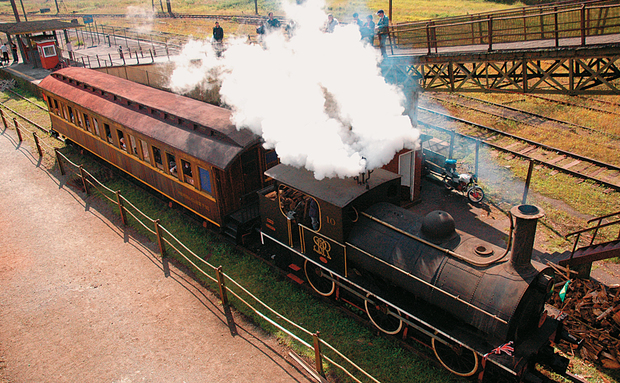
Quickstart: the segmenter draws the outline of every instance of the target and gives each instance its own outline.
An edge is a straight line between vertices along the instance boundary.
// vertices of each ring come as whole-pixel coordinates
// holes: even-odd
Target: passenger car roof
[[[260,142],[260,137],[246,129],[237,130],[230,120],[231,111],[196,100],[146,86],[93,70],[82,68],[64,68],[41,80],[40,87],[99,115],[180,150],[224,170],[233,162],[235,158],[247,148]],[[152,108],[203,126],[219,133],[213,136],[168,122],[132,107],[108,99],[100,94],[86,89],[74,83],[70,84],[58,76],[63,76],[88,86],[147,107]]]

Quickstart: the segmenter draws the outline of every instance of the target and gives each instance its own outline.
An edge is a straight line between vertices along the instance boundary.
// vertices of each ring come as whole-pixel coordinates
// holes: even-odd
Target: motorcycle
[[[458,173],[456,170],[456,165],[457,161],[453,159],[446,159],[442,175],[442,181],[447,190],[456,190],[467,196],[468,200],[474,203],[478,203],[482,201],[484,197],[484,191],[477,184],[477,177],[475,174],[467,173]]]

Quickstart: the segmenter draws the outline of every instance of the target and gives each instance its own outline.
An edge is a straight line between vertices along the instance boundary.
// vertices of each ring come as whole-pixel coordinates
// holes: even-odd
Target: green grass
[[[509,5],[491,1],[475,0],[454,1],[448,0],[405,0],[393,3],[393,22],[401,22],[500,10],[523,6],[520,2]],[[146,2],[134,0],[116,0],[112,2],[104,2],[100,0],[64,0],[59,3],[61,13],[96,14],[110,13],[114,14],[123,13],[130,7],[141,7],[151,11],[154,7],[156,12],[161,12],[162,7],[167,12],[166,0]],[[255,6],[254,1],[229,0],[221,1],[171,0],[172,10],[177,13],[196,14],[254,14]],[[327,1],[327,10],[343,21],[350,21],[353,11],[362,14],[374,14],[380,8],[388,10],[389,1],[362,1],[358,0],[351,2],[343,0]],[[52,14],[56,14],[56,6],[53,0],[38,1],[34,0],[22,0],[24,7],[28,13],[34,12],[38,13],[41,8],[50,8]],[[273,11],[277,14],[281,14],[281,2],[277,0],[257,0],[259,14],[264,15],[269,11]],[[9,15],[13,14],[10,2],[0,2],[0,12]]]

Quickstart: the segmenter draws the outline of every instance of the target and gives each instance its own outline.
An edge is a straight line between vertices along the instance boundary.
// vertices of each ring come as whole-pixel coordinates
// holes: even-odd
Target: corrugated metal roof
[[[60,97],[71,101],[96,115],[99,115],[180,150],[224,170],[248,147],[260,142],[260,138],[249,131],[239,132],[230,121],[230,111],[198,101],[141,85],[103,73],[82,68],[69,68],[56,72],[94,87],[160,110],[174,110],[173,115],[207,126],[233,139],[226,141],[186,128],[165,122],[150,115],[125,105],[120,105],[103,97],[99,94],[78,87],[58,79],[51,75],[42,80],[40,87]]]
[[[344,179],[338,178],[325,178],[319,181],[314,177],[313,173],[305,169],[297,168],[288,165],[280,164],[267,170],[264,174],[282,183],[339,207],[344,207],[368,191],[365,185],[359,185],[354,178],[348,177]],[[400,177],[399,175],[382,169],[375,169],[371,174],[369,182],[370,189]]]
[[[65,22],[60,20],[39,20],[37,21],[27,21],[16,23],[0,23],[0,32],[6,33],[12,35],[36,33],[66,29],[79,28],[84,26],[76,23]]]

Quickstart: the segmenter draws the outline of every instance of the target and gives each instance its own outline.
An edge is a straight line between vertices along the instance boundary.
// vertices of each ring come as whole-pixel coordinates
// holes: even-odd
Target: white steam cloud
[[[264,138],[265,148],[274,148],[282,163],[305,168],[314,172],[315,178],[356,176],[362,172],[380,167],[391,161],[396,152],[404,148],[414,149],[419,136],[417,129],[413,128],[408,116],[403,116],[405,97],[397,87],[387,84],[381,75],[377,64],[380,57],[375,49],[362,43],[357,25],[340,26],[332,33],[323,33],[322,28],[327,18],[322,0],[308,0],[302,5],[285,5],[287,19],[296,21],[295,33],[289,38],[281,31],[265,34],[261,44],[252,45],[242,40],[227,41],[227,50],[218,58],[210,42],[191,41],[176,60],[176,67],[171,78],[171,87],[178,92],[186,92],[217,79],[221,85],[220,94],[223,102],[233,110],[233,121],[239,129],[247,128]]]
[[[153,21],[155,17],[155,12],[151,9],[145,6],[128,6],[126,11],[125,18],[131,23],[132,27],[136,29],[142,33],[147,33],[152,31]]]

